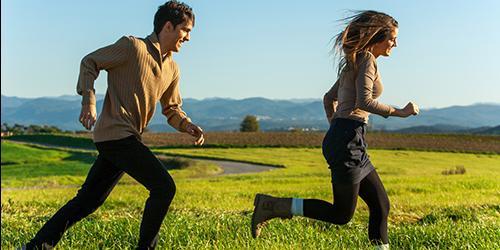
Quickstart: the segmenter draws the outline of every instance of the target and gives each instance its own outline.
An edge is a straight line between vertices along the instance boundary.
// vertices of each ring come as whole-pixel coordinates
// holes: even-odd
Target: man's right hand
[[[88,130],[91,130],[96,121],[96,106],[94,105],[82,105],[82,107],[79,119],[80,123]]]

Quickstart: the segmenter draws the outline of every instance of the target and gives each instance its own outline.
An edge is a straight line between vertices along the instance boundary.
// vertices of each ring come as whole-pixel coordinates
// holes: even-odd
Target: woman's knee
[[[338,209],[334,209],[329,213],[330,215],[328,221],[329,221],[334,224],[339,225],[344,225],[351,221],[352,217],[353,219],[354,211],[350,210],[343,210],[336,208]]]
[[[382,210],[382,216],[385,218],[387,218],[389,214],[390,208],[390,202],[388,198],[387,197],[386,201],[383,202],[381,210]]]
[[[372,213],[378,217],[385,219],[388,217],[390,209],[390,203],[388,199],[381,202],[376,206],[375,206],[372,208],[370,208],[370,213]]]
[[[337,219],[336,217],[336,222],[334,222],[335,224],[340,225],[344,225],[351,221],[352,217],[353,217],[353,213],[343,213],[345,214],[340,214],[340,215]]]

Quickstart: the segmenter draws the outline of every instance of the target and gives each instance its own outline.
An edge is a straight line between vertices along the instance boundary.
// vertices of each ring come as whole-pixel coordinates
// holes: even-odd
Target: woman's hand
[[[419,109],[417,105],[412,102],[410,102],[402,109],[395,109],[395,110],[391,115],[405,118],[411,115],[418,115],[419,113]]]

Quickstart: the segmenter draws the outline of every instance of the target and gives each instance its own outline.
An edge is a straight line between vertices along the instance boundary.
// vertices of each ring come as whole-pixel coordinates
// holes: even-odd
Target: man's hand
[[[198,126],[192,123],[188,123],[186,127],[186,132],[197,139],[195,140],[194,144],[198,146],[204,145],[203,144],[205,139],[204,138],[203,130]]]
[[[82,105],[81,113],[79,119],[80,123],[88,130],[91,130],[92,126],[95,124],[96,120],[96,109],[95,105]]]

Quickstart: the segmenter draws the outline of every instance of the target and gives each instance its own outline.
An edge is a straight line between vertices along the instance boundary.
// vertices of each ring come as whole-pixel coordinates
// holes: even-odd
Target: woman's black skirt
[[[330,127],[324,138],[322,146],[324,156],[329,165],[332,173],[332,182],[336,183],[353,184],[358,183],[371,172],[375,169],[370,161],[366,151],[367,147],[365,140],[366,128],[366,124],[362,122],[349,119],[339,118],[335,118],[332,122]]]

